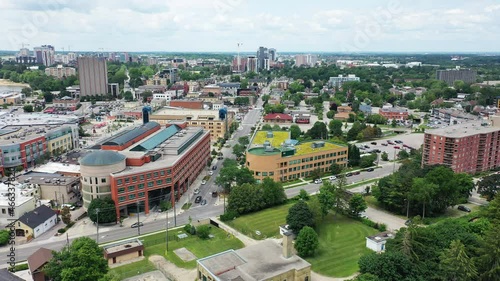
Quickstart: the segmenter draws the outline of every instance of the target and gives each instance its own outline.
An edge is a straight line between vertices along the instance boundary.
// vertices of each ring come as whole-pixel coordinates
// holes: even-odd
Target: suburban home
[[[54,226],[58,223],[57,218],[57,213],[53,210],[45,205],[41,205],[32,211],[26,213],[19,218],[16,222],[16,236],[28,237],[28,240],[32,238],[36,238],[41,235]]]
[[[293,121],[293,119],[291,115],[280,113],[269,113],[271,114],[267,114],[264,118],[264,122],[269,123],[292,123]]]
[[[43,281],[48,280],[43,271],[43,267],[51,260],[53,256],[51,250],[42,247],[29,256],[27,260],[28,261],[29,271],[34,281]]]
[[[385,245],[388,239],[392,239],[394,238],[394,234],[388,231],[384,232],[382,232],[372,236],[366,237],[366,247],[378,253],[385,251]]]

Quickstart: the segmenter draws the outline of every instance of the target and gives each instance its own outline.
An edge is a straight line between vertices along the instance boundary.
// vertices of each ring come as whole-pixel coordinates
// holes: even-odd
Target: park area
[[[305,259],[312,264],[313,271],[326,276],[339,277],[345,277],[350,276],[359,270],[358,265],[358,261],[361,256],[371,251],[365,247],[366,237],[378,233],[378,231],[355,220],[339,215],[329,214],[324,220],[322,224],[316,228],[319,238],[319,246],[314,257]],[[286,218],[289,208],[294,204],[287,204],[251,214],[242,216],[227,223],[231,226],[247,236],[257,239],[264,239],[279,236],[279,226],[286,224]]]
[[[152,263],[147,260],[151,255],[159,255],[164,257],[178,267],[188,269],[194,269],[196,266],[196,259],[206,257],[224,251],[231,249],[240,249],[245,245],[235,237],[216,227],[211,226],[210,234],[210,238],[205,240],[201,239],[196,235],[192,235],[185,232],[183,228],[169,230],[168,253],[165,257],[166,247],[166,237],[164,232],[151,235],[141,238],[145,248],[144,254],[146,259],[123,266],[118,267],[111,269],[121,278],[120,280],[150,271],[156,270]],[[177,255],[187,254],[194,255],[190,261],[185,261]]]

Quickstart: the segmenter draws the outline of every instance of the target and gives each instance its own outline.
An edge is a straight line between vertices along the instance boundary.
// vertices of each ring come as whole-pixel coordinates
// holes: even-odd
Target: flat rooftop
[[[185,109],[181,109],[163,108],[150,116],[150,119],[153,120],[156,118],[166,118],[180,120],[196,120],[221,121],[219,118],[219,114],[218,110],[203,110]]]
[[[36,189],[29,184],[23,184],[14,182],[11,187],[15,187],[15,202],[16,206],[20,206],[34,199],[33,195]],[[9,186],[0,181],[0,206],[8,206],[12,202],[9,198],[9,189],[8,191]]]
[[[272,147],[276,148],[281,146],[286,140],[290,139],[290,132],[286,131],[258,131],[255,135],[251,143],[252,146],[259,146],[263,145],[266,141],[269,141]],[[272,132],[272,137],[268,137],[268,133],[271,134]]]
[[[367,238],[373,241],[378,242],[379,242],[394,238],[395,236],[392,232],[386,231],[384,232],[382,232],[375,235],[369,236]]]
[[[123,251],[128,249],[137,247],[142,246],[142,244],[139,239],[132,239],[128,240],[122,241],[119,242],[104,246],[103,248],[104,250],[107,254],[111,254]]]
[[[323,147],[313,148],[312,145],[315,141],[310,141],[302,143],[301,143],[295,146],[296,150],[295,156],[296,155],[303,155],[316,152],[323,151],[333,150],[342,148],[346,148],[346,147],[328,142],[324,140],[324,145]]]
[[[80,165],[70,164],[68,163],[50,162],[49,163],[36,167],[33,171],[37,172],[46,173],[76,173],[80,174]]]
[[[230,250],[198,260],[198,263],[220,279],[221,280],[242,280],[246,281],[263,280],[267,280],[292,270],[300,270],[311,266],[308,262],[295,255],[287,259],[282,256],[282,246],[271,240],[265,240],[257,244],[234,251]],[[265,258],[262,257],[265,252]]]
[[[172,166],[185,154],[190,151],[194,144],[205,136],[211,133],[199,127],[189,127],[182,129],[175,125],[171,125],[156,132],[144,139],[139,143],[135,144],[118,153],[125,155],[127,158],[136,159],[140,159],[147,155],[151,155],[153,157],[157,154],[158,160],[143,164],[142,166],[128,166],[125,170],[112,174],[118,176],[137,173],[138,172],[145,172],[156,168]]]
[[[483,134],[495,132],[500,131],[500,127],[491,126],[487,122],[481,121],[472,121],[449,126],[448,127],[428,130],[425,131],[426,134],[430,134],[435,135],[452,138],[459,138],[473,136],[479,134]]]
[[[70,177],[55,173],[47,173],[32,172],[25,174],[18,177],[19,182],[27,183],[36,184],[47,186],[57,186],[71,184],[75,182],[79,182],[80,181],[79,177]]]

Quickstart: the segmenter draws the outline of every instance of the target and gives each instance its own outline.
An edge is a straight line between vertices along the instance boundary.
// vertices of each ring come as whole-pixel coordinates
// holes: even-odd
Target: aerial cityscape
[[[3,27],[0,51],[0,280],[69,281],[261,281],[389,281],[412,280],[500,281],[500,36],[500,6],[497,1],[378,1],[324,2],[220,0],[150,1],[5,1],[0,2],[0,23]]]

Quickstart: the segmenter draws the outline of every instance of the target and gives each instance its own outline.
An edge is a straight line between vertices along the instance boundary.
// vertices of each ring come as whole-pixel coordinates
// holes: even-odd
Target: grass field
[[[365,247],[366,241],[365,237],[378,233],[378,231],[359,222],[339,215],[336,218],[332,213],[325,218],[323,223],[317,229],[319,240],[319,247],[314,257],[306,260],[312,264],[312,270],[325,276],[342,277],[350,276],[359,270],[358,265],[359,258],[363,255],[372,252]]]
[[[243,247],[245,245],[239,240],[232,236],[228,236],[226,232],[213,226],[210,233],[215,236],[207,240],[200,239],[195,235],[188,234],[188,237],[183,239],[173,239],[170,237],[176,237],[176,234],[185,233],[182,229],[178,229],[169,231],[169,248],[166,258],[179,267],[184,268],[196,268],[196,260],[185,262],[178,257],[173,251],[180,248],[184,247],[193,253],[197,258],[201,258],[220,252],[231,249],[238,249]],[[166,248],[165,233],[159,233],[144,238],[145,252],[145,256],[149,256],[155,254],[165,256]]]
[[[294,204],[286,204],[261,211],[247,215],[241,216],[234,220],[226,223],[228,224],[242,233],[246,235],[255,239],[262,240],[270,237],[274,237],[279,235],[279,226],[286,224],[286,217],[288,213],[288,209]],[[261,235],[256,235],[255,231],[259,231]]]
[[[109,270],[112,272],[116,273],[119,278],[119,280],[122,280],[128,278],[148,272],[156,270],[155,266],[145,258],[144,260],[117,267]]]

